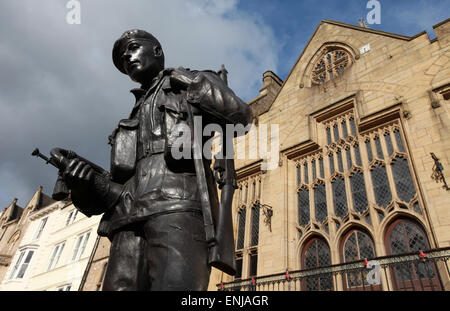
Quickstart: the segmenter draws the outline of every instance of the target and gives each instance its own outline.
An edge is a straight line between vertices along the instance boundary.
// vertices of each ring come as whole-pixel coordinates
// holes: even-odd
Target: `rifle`
[[[237,187],[235,170],[234,165],[234,158],[228,159],[221,159],[215,158],[214,168],[215,172],[213,177],[207,161],[203,159],[202,154],[201,137],[195,137],[193,115],[191,105],[187,103],[188,118],[192,135],[194,161],[202,209],[206,237],[209,247],[209,253],[208,264],[221,270],[231,275],[235,275],[236,271],[233,230],[232,225],[232,212],[231,208],[234,191]],[[227,139],[224,128],[223,133],[222,155],[225,156],[228,147],[228,154],[234,154],[232,137]],[[226,70],[222,64],[222,70],[218,73],[222,80],[227,84]],[[216,180],[221,190],[221,199],[219,204],[216,184]],[[214,116],[214,111],[206,111]],[[229,123],[234,123],[230,120],[225,120]]]
[[[108,174],[108,172],[99,166],[84,158],[78,155],[74,152],[70,150],[66,150],[61,148],[53,148],[50,152],[50,158],[47,157],[40,152],[37,147],[30,155],[39,157],[45,160],[47,164],[51,164],[59,170],[58,177],[53,191],[52,198],[56,200],[62,200],[67,198],[69,194],[69,190],[63,179],[61,174],[66,168],[69,164],[70,160],[77,158],[84,162],[88,164],[93,168],[94,172],[94,178],[99,178],[100,176],[104,176]]]

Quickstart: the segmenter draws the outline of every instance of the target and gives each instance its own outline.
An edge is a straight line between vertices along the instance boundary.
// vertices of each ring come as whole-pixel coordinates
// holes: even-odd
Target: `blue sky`
[[[327,0],[304,0],[300,1],[292,0],[245,0],[237,2],[237,10],[248,12],[264,21],[275,33],[281,48],[278,59],[280,60],[276,73],[284,80],[320,21],[327,19],[350,24],[357,25],[360,18],[366,20],[366,16],[372,10],[365,7],[369,0],[347,0],[343,1]],[[381,23],[368,26],[373,29],[409,36],[412,36],[426,30],[431,39],[435,37],[432,26],[450,17],[450,0],[444,0],[379,0],[381,11]]]
[[[68,0],[0,0],[0,133],[0,208],[6,207],[17,196],[19,206],[25,206],[38,187],[42,184],[45,193],[51,195],[57,171],[29,154],[37,146],[46,154],[54,147],[70,149],[105,168],[109,167],[110,147],[105,143],[119,120],[127,117],[135,101],[129,91],[137,85],[116,70],[111,61],[112,44],[126,29],[139,28],[152,32],[163,45],[167,67],[185,66],[194,69],[219,69],[222,63],[228,69],[230,86],[245,102],[257,96],[262,85],[262,74],[267,70],[271,70],[284,80],[321,20],[328,19],[355,25],[371,11],[365,7],[369,0],[185,0],[78,0],[81,4],[81,25],[71,25],[66,22]],[[374,29],[411,36],[426,29],[433,39],[432,26],[449,17],[450,0],[379,0],[381,7],[381,24],[369,26]]]

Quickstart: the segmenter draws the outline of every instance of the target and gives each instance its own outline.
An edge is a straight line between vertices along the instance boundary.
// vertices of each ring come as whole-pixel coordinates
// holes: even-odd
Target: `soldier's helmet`
[[[112,53],[113,62],[117,69],[123,73],[126,74],[121,57],[123,54],[127,45],[130,40],[142,40],[151,41],[155,45],[161,47],[160,42],[151,34],[143,30],[137,29],[133,29],[127,31],[122,34],[120,38],[115,41]],[[160,57],[163,63],[164,61],[164,53]]]

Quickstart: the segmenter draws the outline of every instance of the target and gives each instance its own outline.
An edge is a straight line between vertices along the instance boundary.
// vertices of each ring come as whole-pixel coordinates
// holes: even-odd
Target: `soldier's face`
[[[163,69],[159,58],[162,53],[161,48],[156,46],[151,41],[144,41],[134,40],[129,42],[122,57],[124,67],[126,72],[130,77],[134,81],[145,84],[152,80],[159,72],[159,71]]]

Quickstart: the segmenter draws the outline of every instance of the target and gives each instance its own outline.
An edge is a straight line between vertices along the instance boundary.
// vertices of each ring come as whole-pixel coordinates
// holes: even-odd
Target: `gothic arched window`
[[[407,159],[403,157],[396,157],[394,161],[393,161],[391,165],[398,197],[407,203],[409,203],[416,193],[413,181],[411,175]]]
[[[309,223],[310,219],[310,215],[309,196],[309,189],[304,187],[305,188],[301,188],[298,192],[298,218],[299,223],[301,226],[305,226]]]
[[[245,223],[246,221],[246,208],[242,208],[238,213],[238,227],[237,244],[236,249],[242,249],[244,246]]]
[[[302,258],[303,264],[304,269],[312,269],[331,265],[331,258],[330,249],[327,243],[323,239],[317,238],[312,238],[306,245],[303,254]],[[306,290],[311,291],[328,290],[332,290],[333,288],[332,278],[331,274],[320,274],[311,276],[305,278],[303,285]]]
[[[353,174],[350,175],[350,183],[354,209],[358,212],[362,214],[366,211],[368,206],[368,202],[365,185],[364,176],[360,171],[356,170]]]
[[[259,241],[259,224],[260,208],[260,204],[254,204],[251,210],[251,237],[250,246],[257,246]]]
[[[386,208],[390,202],[392,198],[389,184],[386,169],[386,167],[380,163],[376,163],[371,170],[371,174],[374,191],[375,195],[376,203],[380,206]]]
[[[385,239],[386,249],[389,255],[397,255],[411,253],[419,253],[419,251],[425,251],[430,249],[430,245],[425,232],[421,226],[414,222],[406,219],[398,219],[391,224],[388,228]],[[424,286],[428,289],[436,289],[441,287],[437,276],[435,264],[430,262],[413,261],[409,262],[398,263],[391,269],[396,290],[415,290]]]
[[[371,259],[375,257],[374,243],[370,237],[365,233],[359,230],[352,230],[347,233],[344,237],[343,241],[342,254],[343,261],[347,263],[350,262],[366,259]],[[354,271],[348,272],[345,275],[344,286],[347,288],[362,287],[364,282],[364,286],[369,285],[367,281],[367,270],[363,271],[358,270]]]
[[[343,177],[339,176],[332,182],[333,199],[334,203],[335,213],[338,217],[342,217],[341,218],[346,216],[348,212],[347,200],[345,182]]]
[[[315,217],[317,221],[322,222],[326,219],[327,215],[327,209],[326,194],[325,185],[323,182],[319,182],[314,189],[315,212]]]

